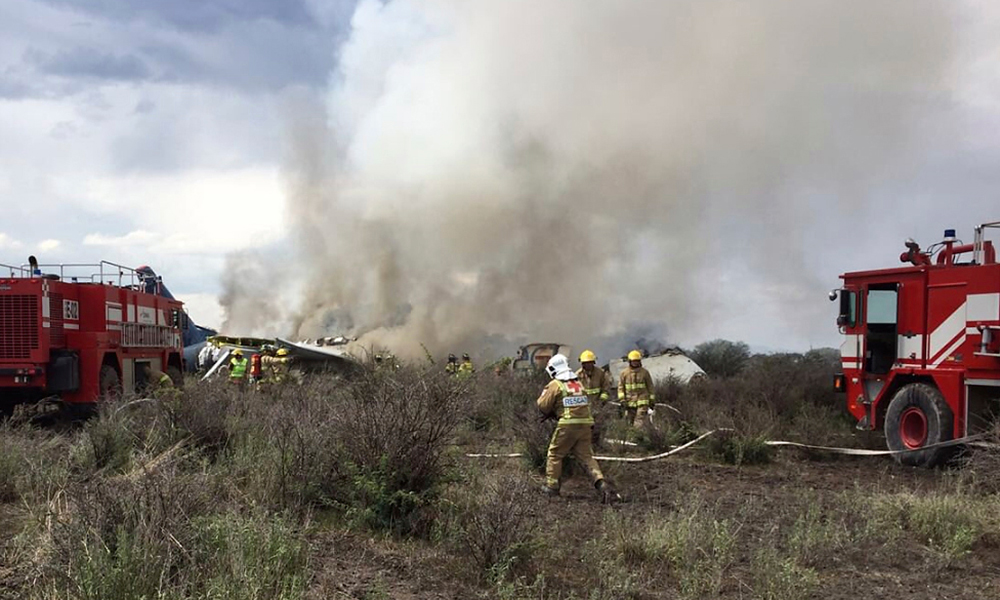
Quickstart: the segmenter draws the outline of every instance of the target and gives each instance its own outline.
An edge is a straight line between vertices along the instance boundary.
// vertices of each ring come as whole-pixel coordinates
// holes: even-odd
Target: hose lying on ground
[[[1000,449],[1000,445],[982,442],[983,434],[979,434],[929,445],[917,449],[897,451],[889,450],[874,450],[820,446],[780,440],[766,440],[764,444],[775,447],[794,447],[827,452],[835,454],[858,456],[885,456],[910,453],[933,448],[963,445],[994,449]],[[678,453],[695,445],[716,433],[729,432],[733,429],[721,428],[706,432],[689,442],[663,453],[647,456],[636,457],[618,456],[594,456],[596,460],[610,462],[640,463],[662,459]],[[523,453],[496,454],[484,453],[470,453],[465,456],[471,458],[517,458],[523,456]]]

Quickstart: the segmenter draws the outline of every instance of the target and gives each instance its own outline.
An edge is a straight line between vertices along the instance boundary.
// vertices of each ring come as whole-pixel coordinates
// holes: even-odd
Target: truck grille
[[[31,295],[9,295],[0,297],[0,360],[7,359],[28,359],[32,350],[37,349],[39,344],[39,312],[37,306],[37,296]]]
[[[50,293],[48,298],[50,305],[50,326],[49,330],[50,336],[50,345],[54,347],[61,347],[65,345],[64,319],[63,306],[63,295],[58,293]]]

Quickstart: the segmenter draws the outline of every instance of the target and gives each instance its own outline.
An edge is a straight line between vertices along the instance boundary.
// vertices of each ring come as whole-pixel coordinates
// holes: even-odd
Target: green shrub
[[[196,596],[214,600],[292,600],[302,597],[307,583],[307,545],[286,515],[272,515],[259,511],[247,513],[230,512],[197,519],[192,524],[195,531],[195,548],[192,567],[204,571],[191,587],[197,590]]]
[[[773,448],[766,444],[767,437],[761,434],[749,435],[732,432],[724,432],[710,438],[708,446],[710,453],[718,457],[725,463],[739,466],[743,465],[766,464],[772,460]]]

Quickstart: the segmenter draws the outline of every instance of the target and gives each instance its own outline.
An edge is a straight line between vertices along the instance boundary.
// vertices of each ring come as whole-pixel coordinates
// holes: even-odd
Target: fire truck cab
[[[842,288],[832,291],[830,300],[839,300],[838,326],[844,335],[841,351],[843,373],[836,376],[835,387],[846,394],[847,410],[858,420],[859,429],[884,430],[889,450],[910,451],[894,455],[903,464],[929,466],[939,463],[951,450],[938,444],[984,431],[1000,407],[1000,268],[993,243],[984,238],[990,228],[1000,228],[999,222],[977,226],[973,244],[964,244],[955,238],[955,230],[946,230],[944,240],[923,252],[913,240],[906,240],[907,251],[899,257],[906,267],[844,273]]]
[[[187,322],[182,303],[156,293],[156,282],[133,269],[105,261],[93,265],[75,264],[38,265],[32,256],[27,266],[0,265],[0,410],[9,413],[16,404],[58,397],[71,412],[87,413],[102,396],[141,391],[147,386],[147,370],[166,372],[178,386],[182,383],[182,332]]]

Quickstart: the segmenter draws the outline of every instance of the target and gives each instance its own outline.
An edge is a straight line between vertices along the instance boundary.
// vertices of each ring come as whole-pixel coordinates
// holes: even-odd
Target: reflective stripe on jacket
[[[590,400],[592,405],[598,402],[605,402],[609,399],[610,377],[604,370],[595,366],[590,376],[582,367],[576,372],[578,378],[584,387],[584,391]]]
[[[618,389],[618,399],[629,408],[634,408],[650,405],[654,400],[653,382],[649,373],[645,368],[639,367],[634,369],[629,365],[621,374]]]
[[[557,380],[551,380],[546,386],[541,395],[536,402],[540,411],[544,414],[559,417],[558,425],[593,425],[594,421],[589,404],[589,400],[580,381],[572,380],[565,382]]]

